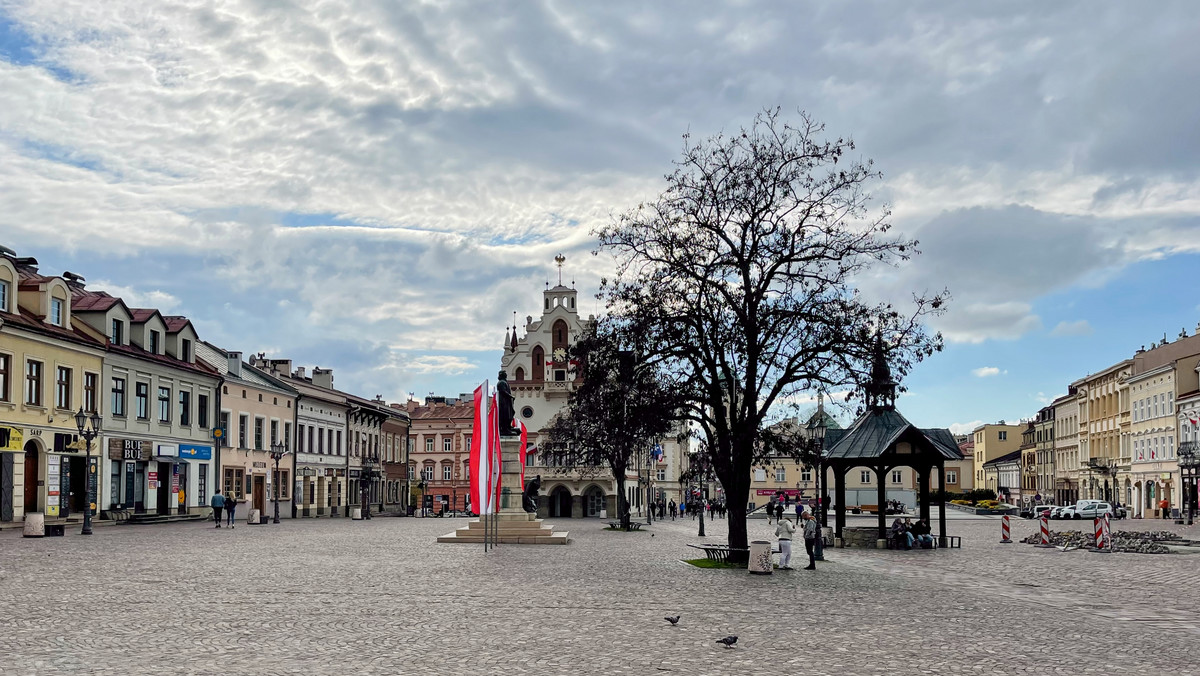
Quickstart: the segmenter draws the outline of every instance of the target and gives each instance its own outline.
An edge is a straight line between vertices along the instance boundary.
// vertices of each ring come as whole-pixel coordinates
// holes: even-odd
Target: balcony
[[[545,381],[543,387],[543,392],[545,396],[550,397],[560,396],[565,397],[575,390],[575,382],[570,380],[562,381]]]

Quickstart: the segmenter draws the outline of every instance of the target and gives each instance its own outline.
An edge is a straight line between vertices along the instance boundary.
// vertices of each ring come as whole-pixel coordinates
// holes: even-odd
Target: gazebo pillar
[[[919,518],[928,523],[930,522],[931,509],[929,504],[930,488],[930,480],[933,467],[929,466],[914,467],[918,478]]]
[[[945,491],[943,490],[939,495],[940,518],[939,519],[939,547],[944,548],[949,544],[947,536],[946,523],[946,518]],[[945,487],[945,479],[944,460],[939,460],[936,467],[938,472],[938,482],[940,487]]]
[[[887,528],[885,508],[886,494],[886,487],[885,483],[887,468],[883,465],[879,465],[874,468],[877,476],[877,513],[878,533],[876,545],[878,549],[886,549],[887,545]]]
[[[845,497],[846,490],[845,473],[845,469],[840,463],[832,466],[834,474],[835,491],[836,495],[835,518],[835,546],[839,547],[843,547],[843,530],[845,526],[845,510],[846,506]]]

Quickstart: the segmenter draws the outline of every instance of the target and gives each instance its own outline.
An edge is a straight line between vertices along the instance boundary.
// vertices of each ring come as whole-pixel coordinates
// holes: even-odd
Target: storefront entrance
[[[34,441],[30,441],[25,444],[24,467],[24,510],[26,514],[39,511],[39,458],[40,454],[37,445]]]
[[[172,505],[170,501],[171,497],[170,487],[172,467],[172,463],[160,461],[156,463],[157,469],[156,497],[157,499],[156,507],[157,514],[166,515],[170,514]]]
[[[64,457],[65,464],[69,465],[69,471],[63,475],[64,484],[63,491],[67,496],[64,512],[81,516],[87,505],[87,481],[86,458],[79,456]]]
[[[266,514],[265,501],[265,477],[262,475],[256,475],[253,477],[252,498],[252,504],[254,509],[258,509],[261,514]]]

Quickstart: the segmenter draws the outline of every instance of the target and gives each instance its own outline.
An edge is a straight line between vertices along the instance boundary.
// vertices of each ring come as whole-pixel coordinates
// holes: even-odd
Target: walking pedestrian
[[[819,535],[819,527],[813,515],[805,512],[804,517],[804,535],[806,552],[809,557],[809,564],[804,570],[815,570],[815,554],[816,540]]]
[[[775,516],[777,522],[782,522],[783,518],[785,507],[782,502],[777,502],[775,508]]]
[[[678,504],[672,499],[668,505],[669,514],[672,521],[676,519]]]
[[[216,528],[221,528],[222,511],[226,501],[218,489],[214,494],[210,501],[210,506],[212,507]]]
[[[773,497],[768,503],[764,510],[767,517],[768,525],[772,524],[772,517],[774,513],[775,505]]]
[[[1169,501],[1165,498],[1159,501],[1159,506],[1161,513],[1163,519],[1169,519]]]
[[[237,501],[236,497],[231,496],[225,500],[225,504],[227,516],[227,521],[230,528],[235,528],[235,510],[237,505]]]
[[[792,539],[796,529],[795,525],[789,520],[780,520],[777,525],[776,534],[779,540],[780,556],[780,570],[793,570],[790,566],[790,562],[792,550]]]

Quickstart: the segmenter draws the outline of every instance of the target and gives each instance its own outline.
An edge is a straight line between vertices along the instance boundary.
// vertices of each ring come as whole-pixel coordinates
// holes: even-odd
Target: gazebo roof
[[[940,460],[958,460],[964,458],[948,429],[918,429],[893,408],[875,408],[864,413],[845,430],[828,429],[825,436],[826,458],[830,461],[871,459],[880,458],[901,441],[906,441],[914,446],[917,454]]]

